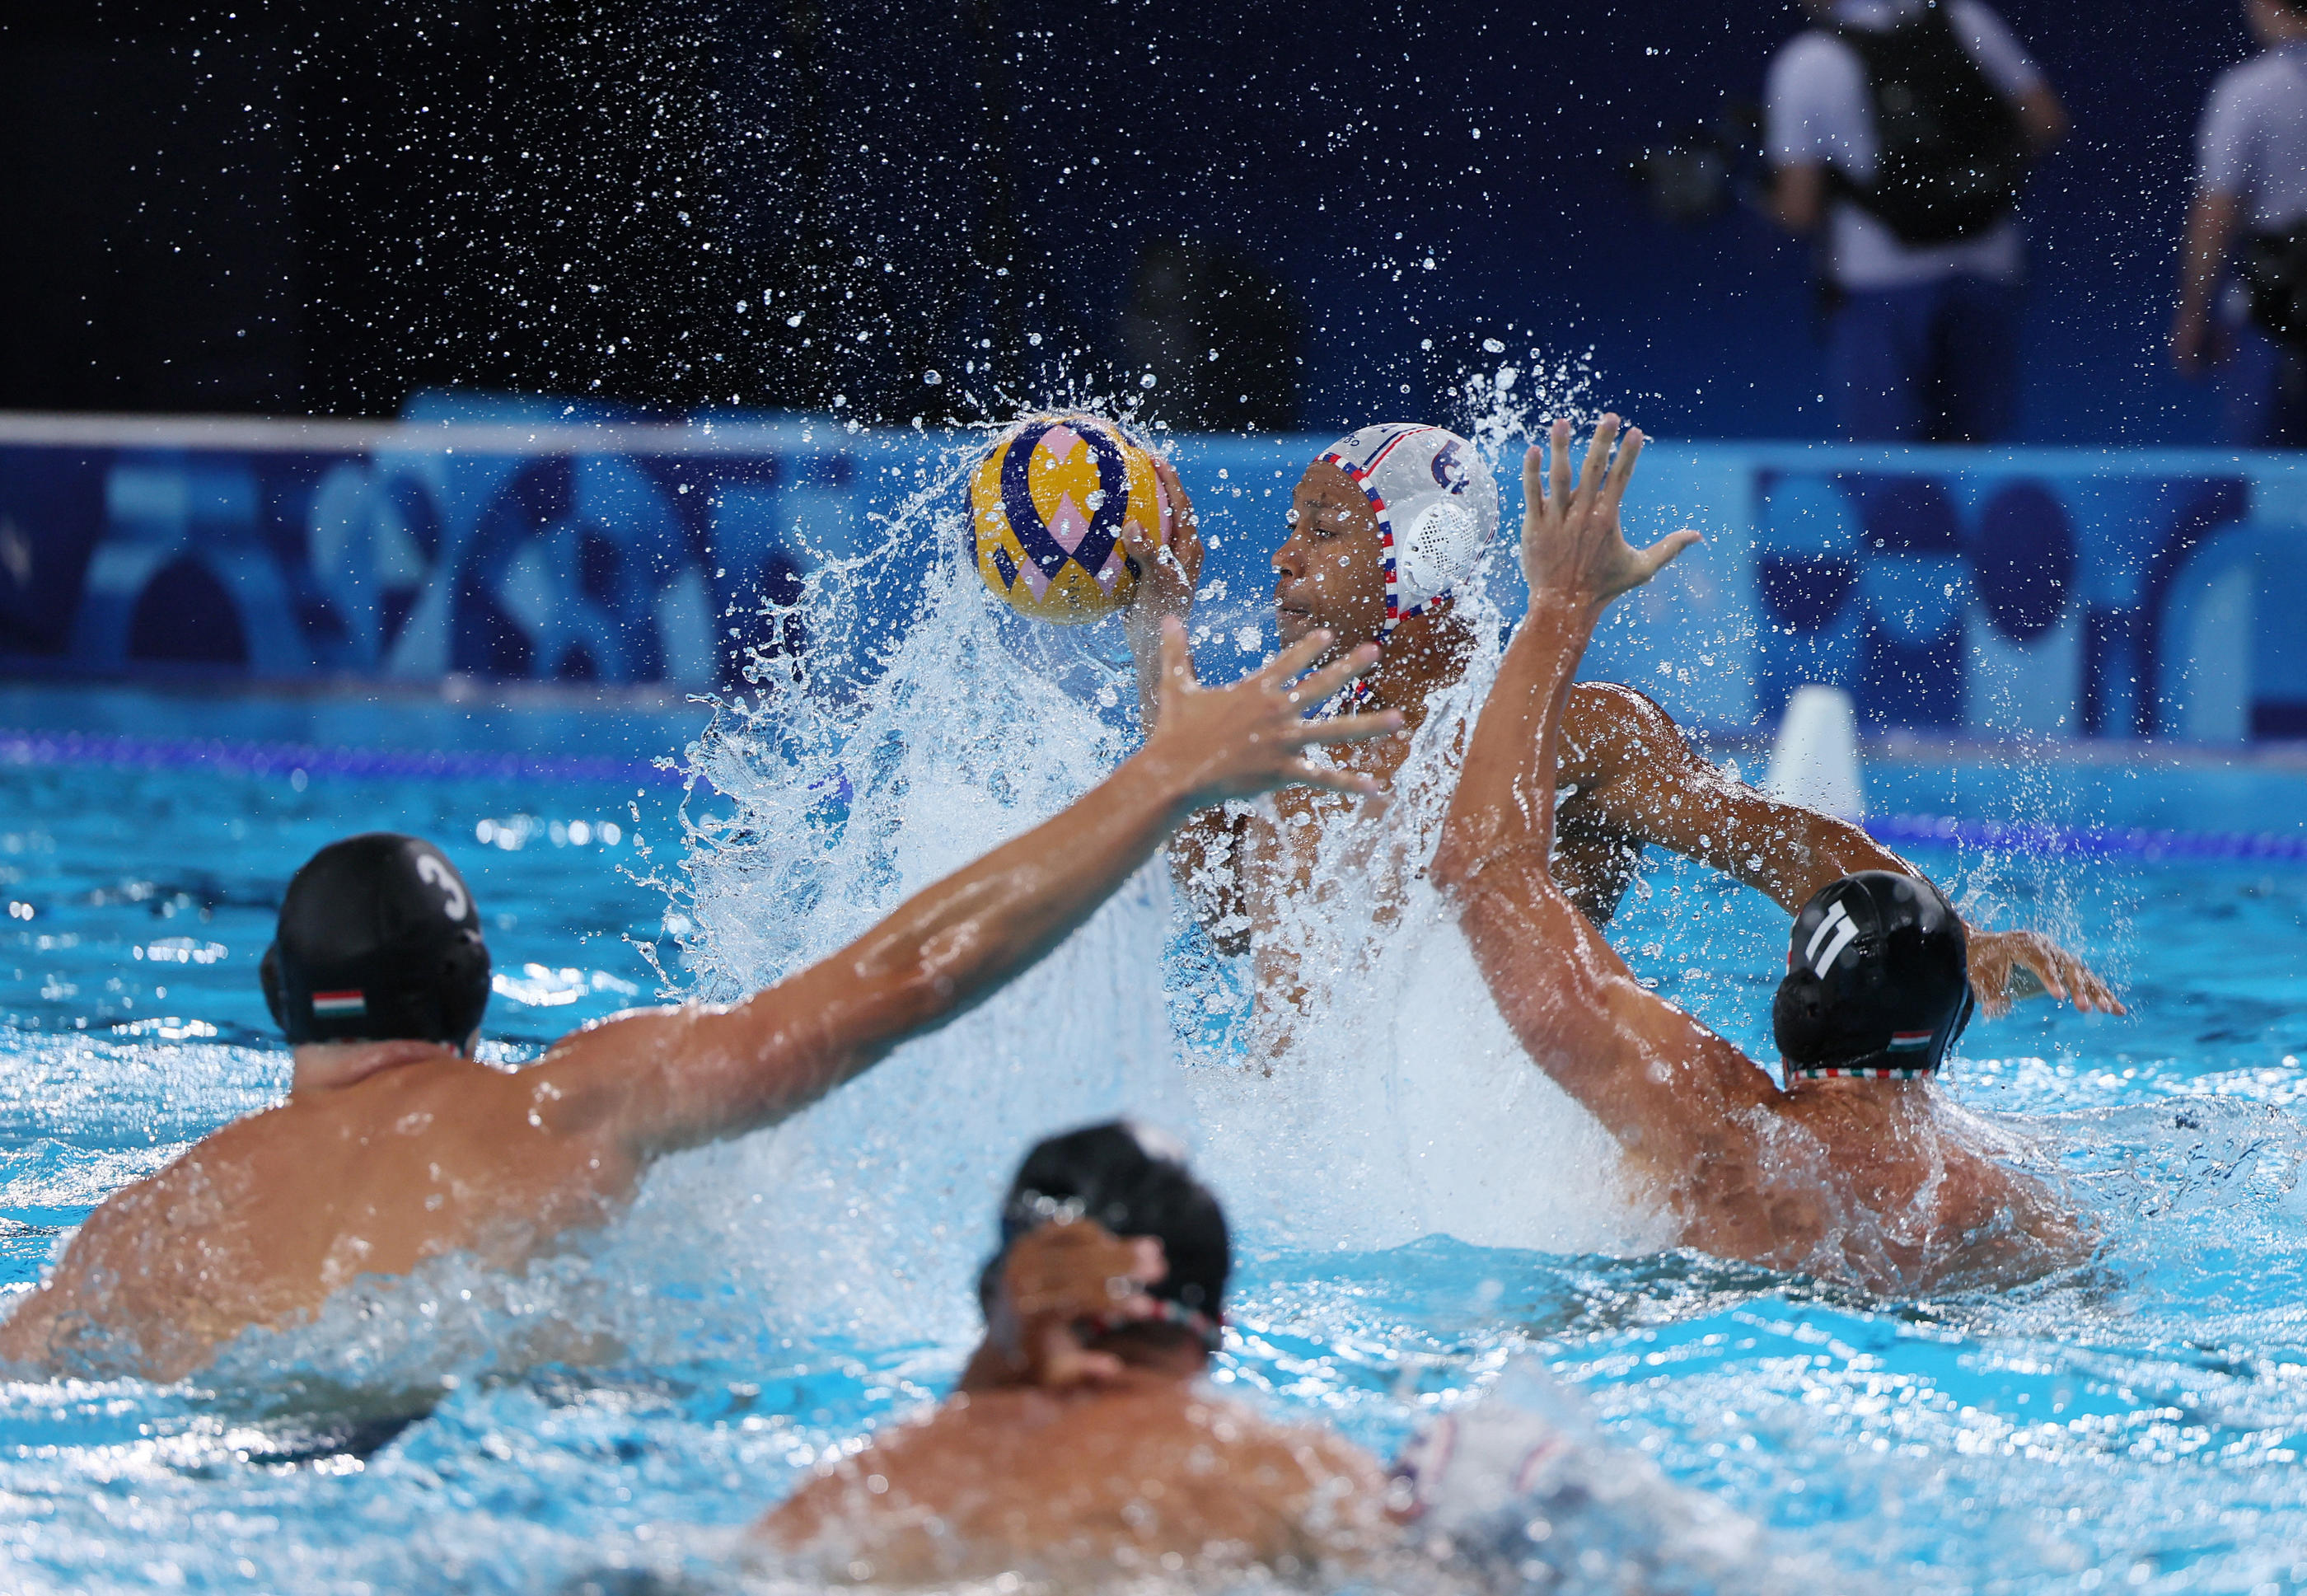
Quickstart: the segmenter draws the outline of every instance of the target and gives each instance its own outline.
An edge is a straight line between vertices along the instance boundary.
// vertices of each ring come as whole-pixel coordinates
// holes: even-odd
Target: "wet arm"
[[[1595,774],[1581,790],[1591,817],[1614,830],[1691,858],[1766,894],[1792,914],[1820,889],[1846,874],[1875,869],[1928,880],[1923,871],[1876,842],[1857,825],[1799,805],[1777,801],[1723,774],[1691,751],[1667,714],[1645,697],[1623,687],[1591,685],[1581,689],[1574,713],[1581,739],[1576,764]],[[2114,992],[2082,961],[2038,932],[1968,927],[1970,977],[1989,1017],[2007,1012],[2013,1000],[2047,993],[2085,1011],[2125,1012]]]
[[[1849,822],[1771,798],[1724,774],[1692,751],[1669,716],[1647,697],[1623,686],[1592,683],[1581,688],[1570,712],[1574,765],[1594,773],[1579,790],[1591,819],[1643,843],[1654,844],[1733,877],[1795,913],[1821,888],[1855,871],[1881,870],[1919,876],[1920,872]]]
[[[1610,464],[1617,419],[1604,416],[1574,492],[1567,462],[1568,424],[1551,428],[1552,493],[1538,449],[1526,455],[1522,566],[1532,596],[1530,611],[1509,645],[1469,745],[1430,876],[1456,902],[1461,923],[1496,1003],[1531,1058],[1647,1164],[1687,1172],[1721,1159],[1752,1156],[1744,1112],[1776,1096],[1769,1078],[1725,1041],[1642,987],[1593,926],[1565,897],[1550,871],[1563,716],[1574,674],[1601,612],[1614,596],[1644,582],[1696,537],[1681,532],[1642,552],[1628,547],[1618,527],[1618,508],[1643,439],[1634,431]]]
[[[1146,746],[1066,811],[913,897],[848,948],[727,1009],[700,1006],[616,1020],[568,1037],[523,1078],[527,1088],[572,1131],[605,1120],[639,1159],[745,1132],[783,1119],[870,1067],[897,1046],[963,1014],[1034,963],[1084,922],[1140,866],[1184,816],[1205,804],[1299,783],[1366,793],[1369,778],[1305,759],[1308,746],[1361,741],[1399,729],[1400,716],[1385,714],[1311,722],[1304,715],[1375,663],[1369,648],[1306,675],[1329,638],[1317,632],[1241,683],[1206,692],[1194,686],[1181,625],[1165,632],[1161,729]]]
[[[1155,849],[1178,819],[1183,794],[1175,773],[1139,754],[1066,812],[911,898],[879,924],[836,954],[727,1008],[697,1006],[615,1019],[564,1041],[536,1073],[624,1083],[600,1109],[621,1120],[641,1159],[749,1131],[787,1117],[877,1062],[899,1045],[965,1013],[1042,957],[1091,915]]]
[[[1548,862],[1553,838],[1554,781],[1557,756],[1563,699],[1598,613],[1541,593],[1510,648],[1475,732],[1431,872],[1438,886],[1457,895],[1461,925],[1502,1014],[1533,1060],[1630,1148],[1653,1163],[1703,1157],[1742,1137],[1735,1115],[1775,1095],[1767,1077],[1726,1042],[1646,990],[1557,885]]]

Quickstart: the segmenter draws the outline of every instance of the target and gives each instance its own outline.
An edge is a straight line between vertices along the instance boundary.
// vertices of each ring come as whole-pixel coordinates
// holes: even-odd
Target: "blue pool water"
[[[1291,1236],[1252,1219],[1221,1381],[1279,1412],[1321,1418],[1390,1453],[1425,1413],[1471,1399],[1516,1352],[1539,1355],[1616,1444],[1765,1523],[1776,1548],[1831,1590],[2280,1592],[2307,1589],[2307,1129],[2298,1101],[2307,1046],[2307,868],[2124,858],[2090,862],[1932,848],[1916,857],[1982,913],[2056,930],[2118,980],[2134,1017],[2086,1019],[2038,1004],[1970,1033],[1951,1088],[1962,1103],[2031,1138],[2098,1219],[2105,1247],[2089,1276],[2001,1295],[1898,1303],[1701,1258],[1402,1237]],[[1155,1080],[1149,1065],[1095,1079],[1003,1042],[999,1014],[945,1052],[900,1058],[795,1128],[668,1166],[629,1220],[575,1256],[508,1285],[439,1274],[368,1295],[360,1312],[233,1349],[215,1379],[163,1390],[130,1382],[0,1385],[0,1549],[10,1590],[556,1591],[624,1568],[706,1590],[732,1582],[725,1542],[824,1449],[943,1388],[975,1330],[959,1287],[987,1242],[985,1192],[1030,1135]],[[775,871],[739,879],[740,843],[768,811],[699,797],[682,833],[682,792],[648,764],[699,735],[706,712],[679,703],[601,711],[46,691],[3,694],[1,723],[245,742],[522,751],[544,776],[385,776],[214,762],[130,770],[90,761],[0,768],[0,897],[22,906],[0,931],[0,1281],[32,1282],[64,1226],[201,1134],[277,1096],[286,1076],[253,974],[286,877],[322,840],[374,826],[421,831],[452,847],[486,915],[502,982],[489,1025],[500,1057],[521,1058],[581,1019],[785,962],[809,935],[776,923]],[[2236,831],[2297,831],[2307,776],[2276,767],[1908,759],[1869,768],[1877,808],[1899,812]],[[1661,862],[1611,931],[1643,974],[1753,1050],[1783,942],[1783,914],[1754,894]],[[886,869],[845,913],[980,841],[964,826],[889,844]],[[1193,961],[1157,903],[1125,905],[1084,933]],[[1201,1034],[1199,1016],[1174,1015],[1114,1042],[1124,1051]],[[1231,978],[1171,972],[1175,1001]],[[998,1061],[965,1084],[948,1079],[962,1056]],[[793,824],[837,825],[819,794]],[[1112,751],[1092,737],[1072,754],[1085,769]],[[1192,1094],[1171,1091],[1155,1113],[1191,1115]],[[1546,1147],[1531,1147],[1528,1180],[1549,1180]],[[1220,1189],[1255,1172],[1212,1165]]]

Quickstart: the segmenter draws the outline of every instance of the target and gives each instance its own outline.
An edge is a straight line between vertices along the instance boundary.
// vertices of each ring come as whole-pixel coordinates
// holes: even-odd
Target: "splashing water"
[[[723,1543],[812,1461],[944,1387],[976,1328],[968,1276],[990,1240],[991,1197],[1024,1144],[1057,1125],[1128,1107],[1185,1129],[1248,1231],[1221,1385],[1389,1454],[1421,1417],[1470,1404],[1514,1352],[1537,1351],[1620,1453],[1630,1447],[1837,1568],[1817,1589],[2295,1589],[2307,1501],[2294,1453],[2307,1418],[2296,1325],[2307,1261],[2294,992],[2303,888],[2288,874],[2183,862],[2054,871],[2099,929],[2135,914],[2151,947],[2140,1017],[2118,1028],[2046,1008],[1974,1034],[1951,1093],[2057,1165],[2106,1237],[2097,1273],[2009,1292],[1900,1303],[1653,1247],[1609,1202],[1581,1194],[1607,1148],[1515,1054],[1415,871],[1446,791],[1447,754],[1495,664],[1487,645],[1419,743],[1369,854],[1325,855],[1334,912],[1297,930],[1332,966],[1334,1001],[1266,1077],[1252,1064],[1243,973],[1185,923],[1154,870],[1016,989],[775,1133],[679,1160],[585,1253],[492,1281],[446,1259],[399,1285],[348,1294],[308,1326],[228,1348],[210,1394],[133,1382],[13,1383],[0,1392],[11,1558],[27,1589],[130,1589],[265,1576],[284,1588],[550,1583],[591,1569],[657,1571],[673,1588],[724,1589]],[[803,599],[811,648],[757,662],[759,692],[724,703],[690,761],[701,775],[673,910],[690,923],[677,981],[724,999],[838,946],[906,892],[1055,811],[1128,751],[1129,682],[1112,630],[1022,624],[977,587],[956,511],[967,441],[917,467],[869,551],[822,555]],[[252,990],[198,1000],[230,1042],[133,1031],[81,1038],[37,982],[100,983],[144,931],[106,895],[127,859],[190,852],[194,799],[258,829],[247,871],[275,883],[315,840],[354,821],[450,826],[503,811],[493,789],[318,813],[248,783],[106,776],[56,789],[12,777],[64,837],[54,894],[85,903],[87,941],[27,958],[21,1002],[51,1029],[0,1029],[0,1086],[30,1138],[0,1162],[18,1255],[206,1128],[277,1098],[281,1070]],[[1753,895],[1680,861],[1657,860],[1611,931],[1665,993],[1754,1048],[1785,916]],[[2048,775],[1915,764],[1898,782],[1958,784],[1966,806],[1902,798],[1886,808],[2024,811]],[[569,860],[517,897],[531,957],[556,969],[588,878]],[[253,888],[226,896],[212,931],[243,973],[271,931]],[[2064,769],[2059,798],[2089,819],[2110,815],[2128,772]],[[1490,636],[1514,582],[1505,540],[1468,596]],[[592,987],[571,1007],[536,1010],[532,1041],[612,1005]],[[2148,772],[2170,803],[2219,800],[2218,783]],[[382,1447],[399,1390],[441,1404]],[[298,1439],[299,1405],[361,1434]],[[1462,1226],[1500,1245],[1394,1240]],[[2036,861],[1989,861],[2021,897]],[[1526,1188],[1483,1191],[1487,1170],[1526,1172]]]
[[[1505,612],[1492,592],[1513,564],[1505,536],[1456,600],[1477,640],[1467,671],[1435,701],[1384,812],[1326,828],[1314,869],[1317,889],[1287,910],[1282,931],[1308,979],[1308,1018],[1280,1060],[1248,1065],[1239,1024],[1181,1073],[1164,1004],[1165,978],[1186,1034],[1212,1010],[1240,1012],[1239,976],[1187,929],[1163,958],[1179,921],[1158,863],[1022,982],[943,1034],[913,1046],[772,1139],[699,1159],[700,1181],[778,1192],[777,1248],[721,1237],[737,1257],[790,1255],[777,1296],[823,1309],[820,1261],[867,1240],[889,1280],[844,1283],[844,1298],[905,1278],[922,1288],[901,1317],[944,1324],[971,1243],[945,1234],[906,1234],[928,1214],[985,1213],[1010,1158],[1040,1134],[1119,1111],[1179,1123],[1203,1146],[1205,1170],[1255,1236],[1299,1246],[1383,1248],[1442,1231],[1475,1241],[1573,1249],[1642,1247],[1653,1231],[1616,1186],[1617,1150],[1592,1120],[1528,1064],[1491,1004],[1450,919],[1419,878],[1450,797],[1457,756],[1496,669]],[[870,691],[835,669],[802,667],[757,702],[725,704],[690,761],[723,797],[693,819],[679,908],[695,928],[683,948],[700,994],[730,999],[836,949],[905,897],[1062,808],[1127,754],[1135,734],[1116,711],[1135,691],[1113,626],[1064,629],[1025,623],[987,597],[969,561],[960,487],[983,441],[969,435],[927,465],[866,554],[818,564],[789,611],[808,619],[822,657],[878,665]],[[1467,424],[1488,469],[1506,475],[1541,403],[1572,409],[1581,389],[1567,367],[1520,393],[1513,368],[1466,381]],[[820,1246],[793,1247],[822,1214],[838,1221]],[[1537,1181],[1533,1159],[1596,1178]],[[804,1223],[789,1205],[795,1189],[812,1193]]]
[[[754,701],[724,704],[690,759],[719,796],[692,804],[679,909],[693,926],[682,952],[699,996],[732,1000],[835,951],[908,897],[1056,812],[1093,786],[1128,751],[1117,716],[1127,668],[1103,656],[1111,630],[1037,627],[989,598],[969,558],[961,485],[983,440],[973,435],[930,459],[864,555],[819,562],[787,613],[808,619],[819,658],[850,662],[851,669],[802,666]],[[809,1329],[903,1323],[950,1338],[974,1327],[968,1274],[991,1240],[991,1215],[1021,1150],[1052,1129],[1125,1112],[1179,1125],[1192,1119],[1171,1048],[1159,964],[1170,910],[1159,867],[1141,873],[1057,952],[973,1013],[909,1047],[773,1135],[694,1155],[665,1171],[621,1233],[621,1246],[699,1248],[760,1272],[757,1283],[778,1318]]]

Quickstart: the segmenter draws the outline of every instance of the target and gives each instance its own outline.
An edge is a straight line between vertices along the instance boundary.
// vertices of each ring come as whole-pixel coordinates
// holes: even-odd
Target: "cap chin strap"
[[[1075,1322],[1093,1338],[1147,1324],[1165,1324],[1186,1329],[1195,1336],[1208,1354],[1215,1355],[1222,1347],[1222,1319],[1168,1300],[1155,1299],[1155,1311],[1150,1316],[1134,1316],[1117,1313],[1091,1316]]]
[[[1380,544],[1381,563],[1385,580],[1385,615],[1376,639],[1383,648],[1402,620],[1421,612],[1422,605],[1402,607],[1396,540],[1389,506],[1372,481],[1373,476],[1340,453],[1333,452],[1322,456],[1320,460],[1340,470],[1364,493],[1375,519]]]
[[[1797,1067],[1790,1066],[1788,1072],[1791,1077],[1812,1079],[1848,1078],[1851,1079],[1899,1080],[1925,1078],[1938,1074],[1937,1067],[1877,1067],[1863,1068],[1826,1066]]]

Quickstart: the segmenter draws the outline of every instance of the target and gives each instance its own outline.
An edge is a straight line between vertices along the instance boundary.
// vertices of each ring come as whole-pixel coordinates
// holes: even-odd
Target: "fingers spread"
[[[1695,530],[1685,528],[1668,535],[1641,553],[1646,580],[1666,566],[1685,550],[1702,540]]]
[[[1324,629],[1316,629],[1283,650],[1257,675],[1279,683],[1288,683],[1302,674],[1330,644],[1331,633]]]
[[[1584,462],[1579,473],[1577,490],[1582,493],[1599,491],[1603,484],[1611,448],[1617,435],[1620,419],[1614,414],[1606,413],[1597,425]]]
[[[2065,978],[2075,1006],[2080,1011],[2113,1012],[2113,995],[2092,972],[2072,955],[2065,955]]]
[[[1316,765],[1309,761],[1299,760],[1283,767],[1291,783],[1338,793],[1371,796],[1379,792],[1377,781],[1373,775]]]
[[[1304,701],[1313,704],[1325,702],[1348,682],[1366,674],[1377,661],[1379,652],[1375,644],[1363,644],[1348,655],[1308,676],[1299,686],[1299,692]]]
[[[2029,943],[2021,957],[2051,996],[2061,1000],[2070,1000],[2071,990],[2066,978],[2069,962],[2061,950],[2046,943],[2039,947]]]

